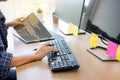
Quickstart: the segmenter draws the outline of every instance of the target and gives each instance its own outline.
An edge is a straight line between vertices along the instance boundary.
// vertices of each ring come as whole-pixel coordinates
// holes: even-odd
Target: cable
[[[104,37],[99,35],[99,37],[101,41],[103,44],[107,45],[107,43],[106,42],[108,42],[108,40],[103,37]],[[105,42],[105,41],[107,41]]]

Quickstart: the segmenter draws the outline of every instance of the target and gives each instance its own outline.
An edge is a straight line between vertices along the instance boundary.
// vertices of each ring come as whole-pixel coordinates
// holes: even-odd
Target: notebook
[[[25,26],[24,27],[22,26],[15,26],[14,29],[15,32],[14,35],[26,43],[36,42],[40,41],[44,41],[54,39],[54,38],[44,26],[40,21],[35,14],[35,13],[32,12],[31,14],[26,17],[23,21],[24,24],[25,22]]]

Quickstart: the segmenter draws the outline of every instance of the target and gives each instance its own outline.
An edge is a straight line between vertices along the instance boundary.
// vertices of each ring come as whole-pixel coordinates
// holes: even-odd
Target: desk
[[[104,62],[100,60],[85,50],[90,46],[88,46],[89,42],[89,37],[90,37],[88,33],[80,35],[79,36],[79,37],[70,36],[64,35],[59,32],[58,27],[54,27],[51,23],[51,27],[50,24],[47,27],[63,36],[66,40],[69,46],[73,52],[80,65],[80,68],[78,70],[74,71],[62,72],[56,73],[52,73],[49,68],[47,61],[47,57],[45,57],[40,61],[38,61],[30,63],[20,66],[16,68],[17,70],[17,80],[120,80],[120,62],[115,61],[109,62]],[[19,55],[23,54],[32,53],[34,48],[36,48],[41,44],[39,43],[25,44],[21,41],[18,38],[14,37],[15,49],[14,48],[15,54]]]

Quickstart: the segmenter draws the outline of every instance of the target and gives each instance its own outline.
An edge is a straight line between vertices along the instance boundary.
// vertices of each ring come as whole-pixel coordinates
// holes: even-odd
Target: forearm
[[[14,56],[11,61],[10,66],[11,67],[16,67],[30,62],[35,61],[34,55],[32,54],[28,55],[18,56]]]
[[[8,27],[12,26],[11,22],[7,22],[6,25]]]
[[[35,54],[31,54],[20,56],[14,56],[11,61],[10,66],[11,67],[16,67],[30,62],[39,60],[46,56],[49,52],[54,51],[52,52],[57,51],[58,51],[58,50],[52,47],[47,44],[43,44],[45,45],[41,45],[43,46],[34,53]]]

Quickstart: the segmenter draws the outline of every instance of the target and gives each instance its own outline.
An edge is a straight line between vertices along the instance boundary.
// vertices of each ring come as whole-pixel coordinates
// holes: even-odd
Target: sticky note
[[[68,31],[69,33],[73,33],[73,25],[74,24],[70,23],[68,25]]]
[[[117,50],[116,54],[116,58],[119,62],[120,60],[120,46],[119,44]]]
[[[98,35],[94,33],[91,33],[90,41],[89,45],[92,47],[96,47],[98,39]]]
[[[116,57],[117,45],[117,44],[111,41],[108,41],[107,50],[107,52],[106,53],[111,57],[115,59]]]
[[[73,35],[76,37],[78,37],[78,26],[74,25],[73,30]]]

